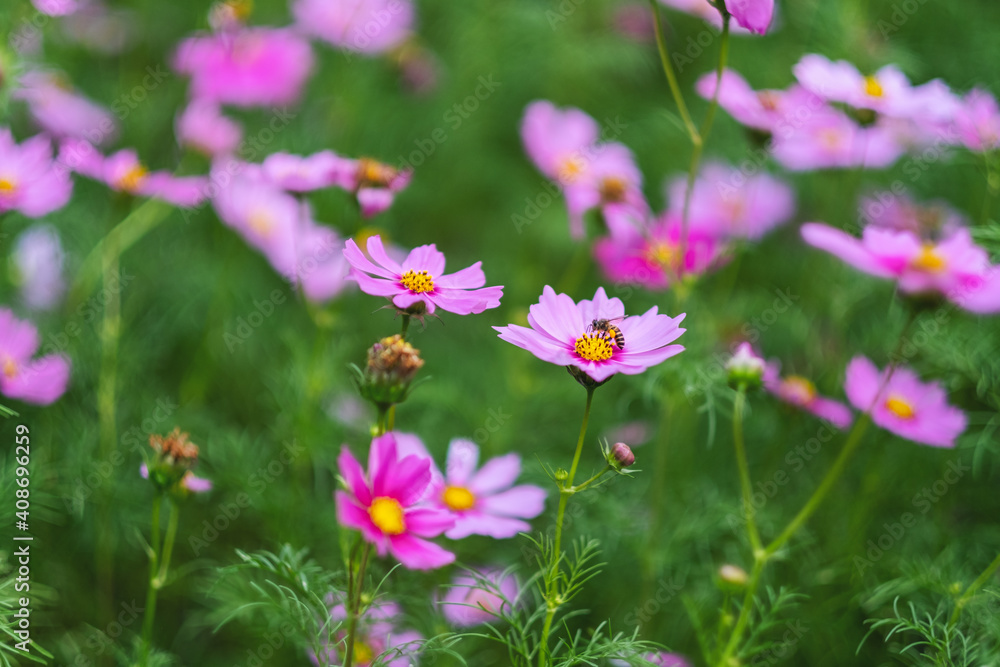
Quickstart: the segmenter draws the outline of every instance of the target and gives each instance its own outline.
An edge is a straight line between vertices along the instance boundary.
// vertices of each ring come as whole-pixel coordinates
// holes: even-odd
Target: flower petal
[[[469,481],[469,489],[478,496],[490,494],[509,487],[515,482],[521,471],[521,458],[516,452],[490,459]]]
[[[546,491],[540,487],[532,485],[520,485],[503,492],[483,498],[480,504],[482,511],[489,514],[529,519],[536,517],[544,511],[544,505],[547,495]]]
[[[438,568],[451,563],[456,559],[454,554],[433,543],[409,534],[404,533],[399,535],[393,536],[389,539],[389,550],[397,560],[409,569],[422,570]]]
[[[446,479],[449,484],[457,486],[466,486],[476,469],[479,456],[479,447],[472,441],[465,439],[453,439],[449,445],[446,467]]]
[[[354,495],[363,506],[370,506],[372,498],[365,477],[363,468],[347,447],[343,446],[341,452],[338,457],[338,467],[342,476],[346,482],[350,493]]]

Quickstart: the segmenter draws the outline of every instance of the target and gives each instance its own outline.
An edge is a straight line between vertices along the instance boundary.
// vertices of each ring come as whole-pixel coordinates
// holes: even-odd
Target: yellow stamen
[[[564,184],[573,183],[586,169],[586,164],[584,160],[574,155],[570,155],[560,160],[557,169],[557,179]]]
[[[396,178],[399,172],[394,168],[370,158],[361,158],[358,162],[358,176],[359,186],[389,187]]]
[[[625,201],[627,190],[627,183],[623,178],[613,177],[606,177],[601,181],[600,188],[601,200],[606,203],[619,203]]]
[[[468,488],[457,486],[447,486],[444,491],[442,497],[445,504],[453,511],[464,511],[470,509],[475,505],[476,499],[474,494]]]
[[[392,498],[386,497],[380,497],[374,499],[369,509],[369,514],[372,521],[382,532],[388,535],[399,535],[405,531],[404,513],[398,501]]]
[[[116,179],[116,187],[127,192],[134,193],[141,187],[146,178],[147,172],[145,167],[138,163],[127,170],[124,174]]]
[[[676,268],[680,262],[680,255],[677,245],[669,242],[658,242],[650,245],[646,250],[644,254],[646,260],[652,263],[671,270]]]
[[[12,359],[8,357],[4,362],[3,367],[3,373],[6,378],[11,379],[16,377],[18,373],[18,367],[16,362]]]
[[[865,77],[864,83],[865,93],[869,96],[879,98],[885,94],[882,86],[878,80],[873,74]]]
[[[249,215],[248,224],[252,230],[265,237],[270,235],[274,227],[271,217],[265,212],[259,210],[255,210]]]
[[[811,381],[803,377],[793,375],[783,379],[782,384],[783,392],[789,400],[802,404],[807,404],[814,400],[817,394],[815,386]]]
[[[17,184],[12,180],[4,178],[0,178],[0,195],[12,195],[17,188]]]
[[[922,248],[920,254],[915,257],[910,263],[911,267],[918,270],[936,273],[943,271],[947,265],[947,261],[937,250],[933,243],[925,243]]]
[[[354,663],[358,665],[369,665],[375,657],[375,652],[369,645],[363,642],[356,640],[354,646]]]
[[[612,343],[614,337],[603,331],[599,331],[592,334],[585,334],[577,339],[575,345],[575,351],[577,355],[584,359],[595,361],[602,361],[611,358],[615,349]]]
[[[435,287],[433,277],[426,271],[421,271],[417,272],[411,269],[405,272],[401,277],[400,281],[402,285],[411,291],[417,293],[424,293],[433,291]]]
[[[885,408],[901,419],[911,419],[916,415],[912,405],[904,398],[897,394],[891,394],[885,402]]]

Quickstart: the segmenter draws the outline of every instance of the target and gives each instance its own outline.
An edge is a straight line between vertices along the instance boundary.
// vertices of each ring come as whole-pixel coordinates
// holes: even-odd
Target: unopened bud
[[[624,443],[620,442],[613,445],[609,452],[608,462],[617,469],[626,468],[634,464],[635,460],[634,454],[629,446]]]
[[[554,472],[554,477],[556,481],[561,482],[568,480],[569,474],[565,469],[559,468]]]
[[[720,588],[726,591],[735,592],[744,589],[748,581],[748,575],[746,571],[735,565],[729,564],[725,564],[718,570],[718,583]]]
[[[150,436],[149,445],[154,451],[154,456],[146,465],[146,472],[144,476],[147,476],[160,491],[175,491],[182,486],[181,482],[198,461],[199,447],[189,441],[187,433],[181,432],[179,428],[175,428],[172,432],[164,436],[154,434]]]
[[[744,384],[749,390],[760,386],[765,368],[765,361],[756,354],[749,343],[743,342],[738,347],[735,353],[727,362],[725,366],[728,376],[729,385],[735,388]]]
[[[407,342],[402,336],[397,334],[380,340],[369,349],[367,365],[363,372],[355,367],[355,382],[362,397],[379,405],[392,405],[404,401],[417,372],[425,362],[419,357],[419,351]]]

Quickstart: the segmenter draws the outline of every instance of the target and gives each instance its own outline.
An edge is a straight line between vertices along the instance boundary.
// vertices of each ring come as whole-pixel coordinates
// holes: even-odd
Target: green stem
[[[153,503],[151,523],[151,552],[149,577],[142,636],[142,665],[147,664],[151,645],[151,638],[155,612],[156,601],[158,589],[155,583],[158,565],[160,546],[160,520],[162,500],[162,496],[158,494]]]
[[[407,314],[403,314],[402,319],[401,338],[405,340],[410,322],[411,316]]]
[[[353,600],[349,600],[349,616],[345,650],[344,667],[352,667],[354,659],[354,649],[360,610],[362,594],[364,586],[364,577],[372,546],[366,542],[362,550],[361,560],[356,581],[353,587],[355,592]]]
[[[973,596],[996,572],[1000,567],[1000,553],[983,572],[979,576],[965,591],[957,601],[948,623],[948,629],[953,628],[957,623],[964,607]]]
[[[170,499],[169,503],[170,507],[170,514],[163,551],[160,560],[160,566],[157,578],[158,589],[165,586],[173,548],[175,541],[179,520],[180,508],[175,500]]]
[[[588,387],[585,410],[571,468],[566,481],[559,483],[560,495],[557,512],[556,527],[551,560],[546,578],[546,601],[547,611],[539,647],[538,667],[545,667],[547,663],[549,637],[554,616],[561,604],[561,600],[557,590],[561,556],[562,530],[568,498],[576,492],[573,483],[581,455],[587,429],[595,387]]]
[[[746,396],[746,385],[741,383],[738,389],[734,402],[733,435],[737,461],[739,469],[741,485],[744,514],[746,521],[748,536],[754,554],[758,553],[762,546],[761,540],[754,516],[754,508],[752,502],[752,485],[744,440],[743,427],[743,419]]]
[[[670,61],[665,39],[662,30],[658,0],[650,0],[653,16],[654,28],[657,45],[662,67],[666,76],[671,93],[692,143],[696,146],[700,145],[702,139],[690,115],[684,100],[672,65]]]
[[[718,662],[718,667],[730,667],[730,657],[734,655],[742,635],[748,624],[753,610],[756,591],[759,585],[763,570],[768,557],[761,552],[756,554],[753,567],[750,575],[741,609],[732,633],[723,653]]]
[[[377,404],[376,436],[380,436],[385,434],[387,430],[388,413],[393,406],[390,404]]]

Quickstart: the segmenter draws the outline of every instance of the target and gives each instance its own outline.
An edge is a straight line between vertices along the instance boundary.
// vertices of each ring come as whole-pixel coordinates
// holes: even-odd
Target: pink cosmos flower
[[[34,218],[43,216],[64,206],[69,200],[72,193],[72,182],[67,171],[53,162],[50,140],[40,134],[18,145],[8,128],[0,128],[0,214],[10,210],[16,210],[26,216]]]
[[[912,441],[938,447],[954,447],[956,438],[966,429],[967,419],[963,412],[947,403],[945,390],[937,382],[922,383],[911,369],[904,367],[879,371],[870,360],[860,355],[851,361],[847,369],[845,384],[845,390],[850,401],[859,411],[870,412],[873,423],[895,434]]]
[[[302,156],[281,152],[272,154],[265,158],[261,166],[264,175],[284,190],[295,192],[306,192],[331,186],[334,182],[336,171],[342,167],[343,159],[328,150],[308,156]]]
[[[50,310],[59,304],[65,292],[65,281],[63,275],[63,267],[65,258],[58,233],[52,225],[37,225],[27,229],[17,238],[12,259],[24,304],[31,310]]]
[[[65,392],[69,380],[70,362],[66,357],[57,354],[49,355],[36,359],[31,359],[40,346],[36,327],[28,321],[19,320],[9,309],[0,307],[0,392],[9,397],[40,405],[50,405]]]
[[[114,138],[118,131],[117,121],[110,111],[72,90],[68,82],[63,75],[47,71],[31,70],[19,78],[20,88],[14,91],[13,98],[25,100],[32,119],[45,131],[58,138],[73,138],[86,140],[95,145],[99,145]]]
[[[204,201],[208,181],[206,177],[192,176],[177,177],[166,171],[149,171],[139,160],[136,152],[131,149],[124,149],[104,157],[88,142],[76,140],[66,140],[60,147],[59,162],[77,173],[102,182],[114,190],[137,196],[154,197],[180,207],[194,207]]]
[[[995,97],[990,93],[981,89],[972,89],[964,98],[956,117],[956,126],[963,144],[972,151],[983,152],[1000,148],[1000,108]]]
[[[185,109],[177,116],[175,128],[178,143],[196,150],[209,157],[233,153],[243,140],[243,130],[239,123],[223,115],[218,105],[214,102],[197,99],[191,101]]]
[[[432,481],[424,503],[453,514],[455,525],[444,534],[450,539],[461,539],[470,535],[485,535],[498,539],[505,539],[530,530],[530,525],[524,519],[536,518],[544,510],[545,490],[533,485],[514,485],[521,471],[521,460],[518,454],[512,453],[489,460],[477,471],[479,448],[475,443],[464,439],[453,439],[449,445],[446,470],[443,475],[437,468],[423,444],[416,435],[396,433],[401,454],[416,454],[431,460]]]
[[[642,659],[658,667],[693,667],[692,663],[679,654],[660,652],[650,652],[641,656]],[[619,660],[612,660],[612,664],[622,667],[628,667],[629,663]]]
[[[325,0],[296,0],[292,7],[297,26],[304,32],[324,40],[338,48],[361,53],[372,54],[384,52],[403,43],[412,33],[415,12],[410,0],[340,0],[336,3]]]
[[[242,29],[237,32],[191,37],[181,42],[174,56],[173,66],[176,71],[191,76],[191,98],[243,107],[264,106],[284,106],[296,102],[313,67],[313,56],[309,43],[292,30],[260,27]]]
[[[528,351],[544,361],[578,369],[599,384],[617,373],[632,375],[640,373],[685,350],[682,345],[669,345],[686,331],[678,326],[685,316],[671,317],[659,314],[655,306],[642,315],[625,317],[623,302],[617,298],[608,298],[603,287],[597,289],[593,300],[583,300],[577,304],[566,294],[558,294],[549,286],[545,286],[539,302],[529,307],[528,328],[512,324],[504,327],[493,327],[502,339]],[[624,348],[619,347],[613,334],[592,327],[594,320],[608,319],[624,336]]]
[[[520,584],[514,575],[505,573],[497,568],[484,568],[455,576],[439,598],[439,602],[443,615],[452,626],[463,628],[494,622],[511,613],[518,599]]]
[[[817,393],[815,385],[809,380],[801,376],[795,375],[780,378],[780,362],[772,361],[765,366],[763,377],[763,386],[767,391],[790,404],[812,413],[816,416],[831,423],[839,429],[846,429],[853,421],[853,416],[848,406],[841,402],[821,396]]]
[[[32,0],[32,3],[37,10],[42,13],[51,16],[65,16],[76,12],[80,5],[80,0]]]
[[[533,101],[526,109],[521,125],[521,137],[528,156],[539,170],[547,177],[556,181],[564,187],[579,179],[587,169],[592,148],[597,141],[600,133],[597,122],[585,112],[575,108],[559,109],[549,101]]]
[[[764,172],[749,176],[739,169],[731,168],[719,163],[707,164],[695,182],[691,195],[689,214],[691,220],[698,220],[698,228],[721,237],[758,239],[777,226],[787,222],[795,212],[795,199],[793,191],[788,185]],[[687,186],[687,179],[685,175],[672,181],[668,190],[668,199],[671,203],[670,214],[681,217]]]
[[[965,309],[980,313],[1000,313],[1000,284],[994,277],[999,273],[996,267],[990,266],[987,252],[974,243],[968,230],[964,228],[957,229],[939,242],[927,241],[908,231],[897,231],[871,226],[864,229],[862,238],[858,239],[842,231],[820,223],[808,223],[802,227],[802,234],[807,243],[831,253],[859,270],[878,277],[895,279],[901,292],[911,294],[938,293]]]
[[[594,256],[607,278],[617,284],[634,284],[652,290],[663,290],[686,278],[698,276],[725,263],[727,248],[717,235],[702,226],[701,222],[693,217],[689,223],[683,257],[680,245],[682,233],[681,219],[679,215],[664,214],[645,231],[634,227],[617,226],[609,236],[596,240],[593,249]]]
[[[403,617],[402,609],[394,602],[378,599],[370,605],[359,620],[358,633],[355,638],[353,665],[360,667],[371,667],[381,655],[384,659],[377,664],[386,667],[411,667],[418,660],[423,636],[414,630],[402,629],[400,623]],[[331,606],[331,620],[335,623],[340,623],[346,630],[338,632],[338,645],[327,646],[319,657],[310,648],[309,657],[315,665],[339,665],[344,663],[340,655],[346,636],[347,614],[342,595],[329,595],[327,601]]]
[[[197,494],[209,492],[213,487],[213,483],[211,480],[197,476],[192,471],[188,470],[184,474],[179,483],[180,488],[188,492]],[[146,463],[140,464],[140,476],[144,479],[149,479],[149,470]]]
[[[587,167],[571,182],[565,185],[565,194],[570,221],[571,234],[573,238],[580,239],[585,237],[584,214],[588,211],[596,208],[606,212],[612,209],[620,209],[623,213],[644,220],[648,213],[648,206],[642,193],[642,174],[635,163],[631,150],[619,143],[607,143],[592,147]]]
[[[911,232],[925,239],[935,239],[951,235],[959,229],[968,226],[968,221],[964,215],[952,207],[946,202],[939,200],[923,203],[918,203],[905,194],[896,194],[889,191],[880,191],[861,198],[859,204],[859,210],[865,223],[889,229]]]
[[[793,171],[803,171],[832,168],[885,168],[894,163],[904,151],[893,128],[883,123],[877,123],[869,127],[862,127],[840,110],[826,107],[813,112],[803,120],[785,123],[775,135],[772,150],[773,157],[784,167]]]
[[[365,540],[375,545],[380,557],[390,553],[405,566],[411,569],[433,569],[454,562],[454,554],[424,539],[437,536],[451,528],[455,523],[450,513],[430,507],[414,507],[425,496],[431,482],[431,460],[417,455],[399,457],[395,434],[389,433],[374,439],[371,444],[367,474],[348,449],[344,446],[338,459],[339,469],[348,491],[336,491],[338,521],[346,527],[359,530]]]
[[[662,5],[689,14],[707,22],[718,30],[722,29],[723,22],[722,15],[709,0],[660,0]],[[731,23],[730,28],[731,34],[749,34],[750,30],[742,26],[739,22]]]
[[[773,19],[774,11],[774,0],[725,0],[725,7],[739,25],[756,34],[762,35],[767,32]]]
[[[350,159],[337,156],[332,165],[333,170],[331,176],[333,184],[354,194],[364,217],[371,217],[389,208],[397,195],[407,187],[412,178],[412,169],[397,169],[370,158]]]
[[[745,126],[774,134],[778,129],[796,124],[826,106],[822,99],[800,86],[793,86],[786,90],[767,90],[755,91],[741,75],[731,69],[724,69],[719,85],[718,104],[736,120]],[[699,95],[709,100],[715,95],[716,84],[719,80],[715,72],[708,72],[698,79],[695,88]]]
[[[350,278],[358,283],[361,290],[369,295],[390,297],[396,308],[407,309],[421,302],[428,313],[433,314],[438,307],[446,311],[462,315],[482,313],[486,309],[499,307],[503,286],[485,287],[486,279],[479,262],[453,274],[445,274],[445,257],[433,244],[421,246],[412,250],[401,264],[392,259],[386,252],[379,235],[368,237],[366,245],[370,261],[351,238],[347,242],[343,254],[351,265]]]

